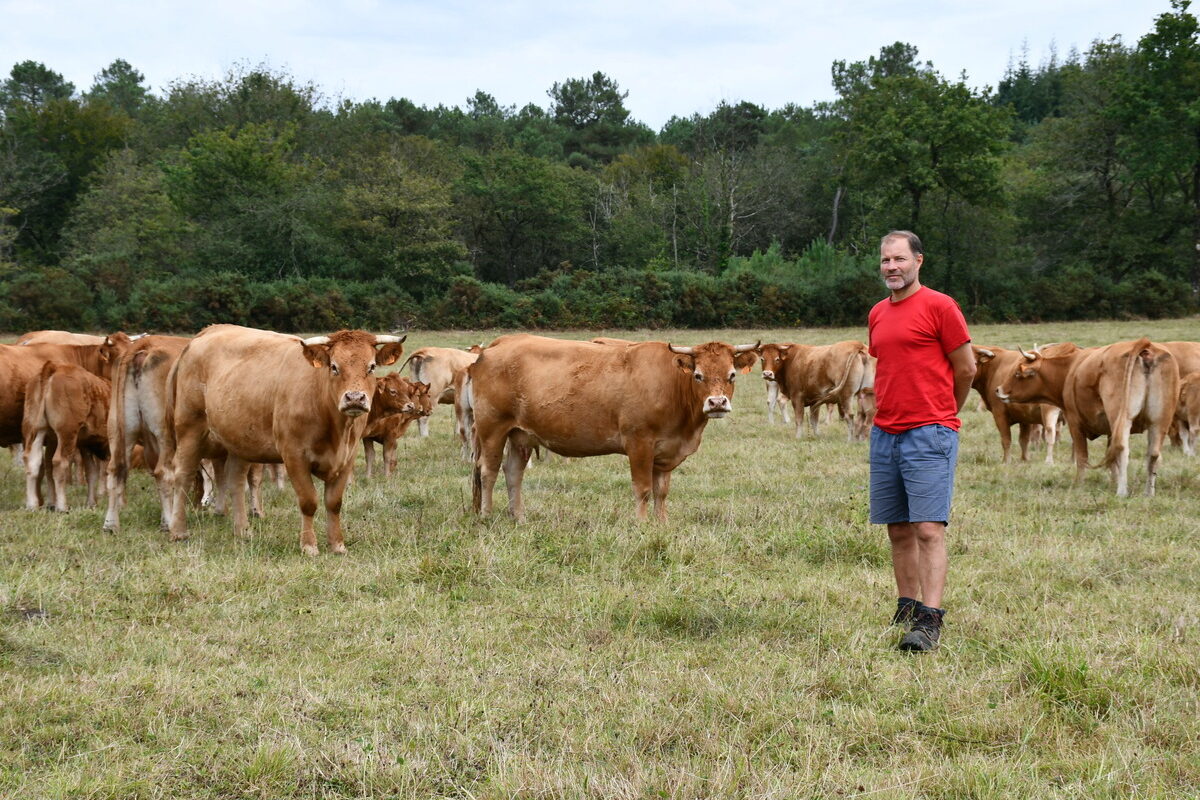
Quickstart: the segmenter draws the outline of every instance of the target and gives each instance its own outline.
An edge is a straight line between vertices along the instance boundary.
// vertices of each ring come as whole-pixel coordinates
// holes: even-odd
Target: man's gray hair
[[[881,240],[880,245],[881,247],[889,240],[896,238],[903,238],[907,240],[911,250],[914,255],[923,255],[924,251],[922,242],[916,234],[907,230],[893,230],[886,234]]]

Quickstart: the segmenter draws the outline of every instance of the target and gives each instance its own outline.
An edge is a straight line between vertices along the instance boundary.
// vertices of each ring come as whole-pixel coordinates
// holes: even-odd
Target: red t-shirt
[[[875,383],[877,411],[874,424],[891,434],[931,424],[940,424],[957,431],[960,427],[954,393],[953,367],[946,355],[970,341],[965,319],[957,303],[950,296],[922,286],[917,292],[901,301],[893,303],[889,297],[876,304],[869,313],[869,353],[878,359]]]

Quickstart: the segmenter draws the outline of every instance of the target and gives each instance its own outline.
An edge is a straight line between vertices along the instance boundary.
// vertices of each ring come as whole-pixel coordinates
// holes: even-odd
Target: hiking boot
[[[903,637],[899,645],[899,650],[917,652],[926,652],[934,650],[938,645],[944,611],[921,605],[915,614],[911,631]]]
[[[896,611],[891,621],[891,625],[897,626],[910,627],[917,610],[920,606],[920,602],[912,598],[904,597],[900,597],[897,601],[897,606]]]

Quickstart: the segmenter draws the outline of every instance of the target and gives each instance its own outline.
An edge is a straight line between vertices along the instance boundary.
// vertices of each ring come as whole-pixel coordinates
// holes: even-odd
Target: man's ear
[[[330,353],[327,345],[303,345],[303,353],[305,358],[314,368],[320,368],[329,366],[330,362]]]

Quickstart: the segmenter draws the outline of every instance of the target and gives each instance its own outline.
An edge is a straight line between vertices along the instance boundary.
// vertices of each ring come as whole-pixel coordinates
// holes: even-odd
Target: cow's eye
[[[703,382],[704,378],[703,374],[697,371],[694,374],[694,379],[698,382]]]
[[[370,374],[374,373],[377,365],[375,363],[371,363],[368,367],[367,369],[367,373]]]
[[[732,381],[736,380],[736,371],[731,371],[729,375],[729,380]]]
[[[331,362],[330,367],[331,373],[334,375],[340,375],[340,370],[337,364]]]

